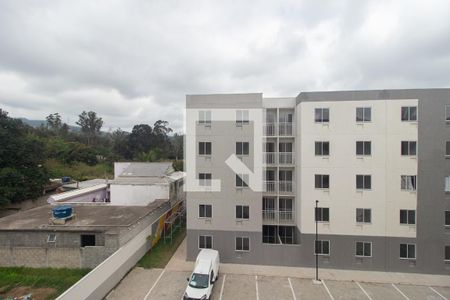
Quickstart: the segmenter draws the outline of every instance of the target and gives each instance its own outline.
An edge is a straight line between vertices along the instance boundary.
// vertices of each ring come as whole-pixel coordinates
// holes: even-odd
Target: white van
[[[190,278],[187,278],[188,282],[189,282],[183,297],[184,300],[193,299],[197,299],[206,300],[210,298],[214,284],[218,277],[219,273],[219,253],[217,250],[207,249],[202,249],[198,255],[195,264],[194,270]]]

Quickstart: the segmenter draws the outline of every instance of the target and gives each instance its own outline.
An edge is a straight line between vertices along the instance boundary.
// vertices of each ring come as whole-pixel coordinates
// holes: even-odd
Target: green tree
[[[60,113],[55,113],[51,114],[46,117],[47,127],[48,128],[56,132],[57,132],[61,129],[62,125],[61,116],[58,114]]]
[[[112,147],[113,153],[122,158],[128,159],[132,159],[132,155],[129,144],[129,133],[124,131],[119,128],[113,132],[111,136],[113,145]]]
[[[96,142],[97,136],[98,136],[103,125],[103,121],[101,117],[98,117],[96,113],[92,111],[87,112],[83,111],[79,116],[79,120],[75,123],[81,127],[81,131],[86,135],[88,145],[95,144]]]

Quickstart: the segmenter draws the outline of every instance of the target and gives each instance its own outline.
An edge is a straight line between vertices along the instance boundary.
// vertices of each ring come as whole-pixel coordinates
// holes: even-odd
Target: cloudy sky
[[[288,0],[278,1],[194,1],[151,0],[97,1],[34,1],[0,0],[0,107],[15,117],[26,117],[30,119],[44,119],[49,113],[58,112],[63,116],[63,121],[73,124],[82,110],[95,110],[105,121],[105,130],[119,128],[130,130],[134,124],[152,123],[158,119],[168,120],[174,129],[181,130],[185,95],[198,93],[263,92],[266,97],[296,96],[300,91],[391,88],[450,87],[450,0],[405,1],[344,1],[292,1]]]

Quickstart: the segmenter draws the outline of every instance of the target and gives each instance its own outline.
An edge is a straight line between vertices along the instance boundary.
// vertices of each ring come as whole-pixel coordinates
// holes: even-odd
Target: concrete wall
[[[110,204],[112,205],[125,206],[145,206],[151,203],[157,199],[169,199],[169,185],[160,185],[156,184],[152,185],[128,185],[110,184],[110,193],[111,197]]]

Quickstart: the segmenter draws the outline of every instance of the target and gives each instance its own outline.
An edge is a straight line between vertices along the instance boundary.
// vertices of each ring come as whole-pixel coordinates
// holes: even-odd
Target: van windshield
[[[189,283],[189,286],[193,288],[203,289],[208,287],[209,276],[205,274],[203,274],[193,273],[191,279]]]

